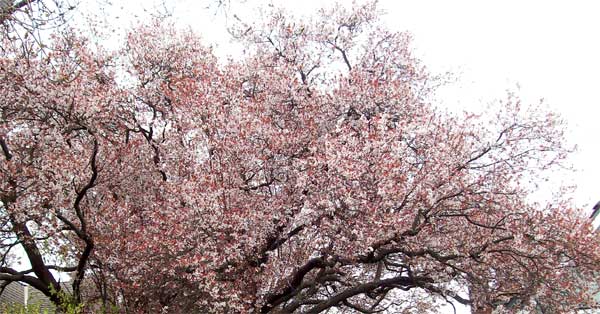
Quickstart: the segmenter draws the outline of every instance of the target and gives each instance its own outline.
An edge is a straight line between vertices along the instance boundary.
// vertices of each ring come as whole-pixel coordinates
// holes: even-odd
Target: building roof
[[[11,282],[5,287],[3,292],[0,295],[0,304],[23,304],[25,300],[24,294],[25,292],[25,285],[21,283],[17,282]]]
[[[32,306],[41,311],[47,310],[48,313],[53,313],[55,308],[50,299],[38,290],[22,283],[18,282],[11,282],[6,286],[4,290],[0,295],[0,311],[4,311],[15,306]]]

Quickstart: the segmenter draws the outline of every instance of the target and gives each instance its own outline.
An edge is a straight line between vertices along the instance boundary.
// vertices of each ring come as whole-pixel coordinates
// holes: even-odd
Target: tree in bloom
[[[0,280],[24,282],[47,294],[58,306],[67,307],[66,302],[84,303],[93,312],[98,304],[115,304],[125,312],[276,313],[319,313],[336,307],[340,312],[428,313],[447,302],[465,304],[480,312],[541,309],[551,312],[565,312],[592,306],[592,283],[598,280],[600,252],[590,226],[567,201],[553,200],[544,205],[530,202],[531,184],[547,170],[563,164],[569,149],[563,145],[561,120],[556,116],[522,104],[518,96],[510,94],[490,116],[449,114],[429,102],[435,80],[410,53],[410,35],[383,29],[374,2],[348,10],[340,6],[305,20],[294,19],[282,11],[272,12],[261,25],[241,25],[233,34],[248,47],[242,60],[219,62],[196,35],[156,22],[130,31],[123,49],[110,54],[69,32],[55,37],[51,51],[34,57],[6,47],[0,61],[0,142],[2,150],[0,190],[3,257]],[[10,251],[21,244],[33,268],[22,272],[10,267]],[[58,298],[61,287],[53,270],[72,271],[72,299]],[[96,285],[88,292],[81,288],[85,279]]]

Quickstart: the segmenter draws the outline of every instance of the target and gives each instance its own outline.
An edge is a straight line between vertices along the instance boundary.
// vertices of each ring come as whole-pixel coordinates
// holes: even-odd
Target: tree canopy
[[[44,48],[23,53],[22,44],[3,33],[0,55],[0,230],[2,254],[0,277],[4,284],[19,280],[43,292],[60,307],[82,302],[92,312],[113,304],[126,313],[186,312],[217,313],[318,313],[331,308],[360,313],[434,313],[444,302],[461,303],[480,311],[526,309],[565,312],[592,306],[592,283],[599,281],[600,251],[590,225],[567,200],[550,200],[545,204],[530,202],[533,180],[564,161],[570,149],[563,144],[563,123],[556,115],[522,103],[517,94],[509,94],[495,112],[484,115],[448,113],[429,101],[437,81],[411,53],[410,34],[390,31],[381,25],[375,2],[348,9],[338,6],[301,21],[275,9],[262,24],[239,24],[233,34],[248,48],[242,59],[220,62],[195,34],[157,21],[131,29],[121,50],[109,51],[73,31],[57,31]],[[22,271],[12,268],[10,251],[22,245],[32,269]],[[65,290],[58,281],[55,270],[72,273],[71,289]]]

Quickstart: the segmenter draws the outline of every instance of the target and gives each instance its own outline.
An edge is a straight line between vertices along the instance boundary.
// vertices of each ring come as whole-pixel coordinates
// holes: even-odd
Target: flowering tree
[[[97,299],[116,303],[128,312],[205,312],[316,313],[332,308],[350,312],[373,313],[385,310],[396,313],[434,312],[443,301],[471,305],[476,311],[541,308],[557,313],[591,305],[587,284],[597,279],[600,250],[588,224],[566,202],[530,203],[531,185],[545,170],[561,164],[569,150],[563,144],[560,118],[521,105],[519,98],[510,94],[496,113],[486,117],[445,113],[428,102],[434,80],[410,53],[410,36],[381,28],[374,3],[351,9],[322,10],[312,20],[294,20],[279,10],[270,15],[264,25],[241,25],[234,33],[248,48],[244,60],[220,63],[195,35],[157,23],[132,30],[121,52],[107,53],[69,32],[56,37],[51,52],[35,57],[19,55],[17,48],[4,50],[0,60],[0,142],[2,150],[0,190],[3,258],[0,273],[1,280],[25,282],[47,294],[58,306],[66,306],[56,292],[62,290],[52,270],[72,271],[72,302],[91,304]],[[20,271],[10,268],[9,252],[19,244],[24,248],[32,270]],[[96,290],[84,294],[80,285],[87,278],[96,283]]]

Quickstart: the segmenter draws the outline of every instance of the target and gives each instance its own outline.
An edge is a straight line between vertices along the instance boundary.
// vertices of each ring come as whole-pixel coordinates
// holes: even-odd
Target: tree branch
[[[401,287],[405,289],[420,286],[420,285],[428,282],[432,282],[431,278],[423,277],[406,277],[401,276],[397,277],[361,284],[349,289],[343,291],[324,301],[308,310],[306,313],[319,313],[340,303],[354,296],[372,291],[379,288],[386,288],[384,287],[394,288]]]
[[[60,304],[60,300],[56,294],[51,293],[51,289],[58,291],[61,289],[58,283],[45,264],[38,248],[34,241],[31,233],[26,224],[18,221],[15,216],[9,213],[9,217],[13,226],[13,229],[25,252],[35,274],[37,278],[17,273],[4,274],[4,278],[0,277],[0,280],[4,280],[21,281],[30,284],[50,298],[51,301],[56,304]]]
[[[288,286],[283,292],[269,296],[266,303],[261,309],[261,313],[267,313],[286,300],[286,296],[291,293],[300,286],[305,276],[311,271],[316,268],[321,268],[325,266],[325,261],[321,257],[317,257],[309,260],[302,266],[293,274]]]
[[[86,222],[82,211],[80,205],[81,202],[86,195],[88,190],[92,188],[95,184],[95,182],[98,176],[98,171],[96,161],[98,150],[98,143],[96,139],[94,139],[94,145],[90,163],[92,174],[87,184],[78,192],[73,206],[74,206],[75,211],[80,222],[81,230],[85,235],[87,229],[86,226]]]
[[[72,285],[73,289],[73,294],[77,302],[79,302],[81,297],[80,292],[80,286],[83,279],[85,267],[94,247],[94,243],[87,233],[86,223],[85,218],[81,209],[80,204],[82,200],[90,189],[94,186],[98,176],[98,171],[96,161],[98,150],[98,143],[96,139],[94,139],[94,145],[90,165],[92,171],[92,175],[87,184],[78,193],[74,205],[75,210],[81,225],[81,231],[78,235],[85,243],[85,247],[79,260],[76,270],[75,278]]]
[[[0,137],[0,146],[2,149],[4,155],[7,161],[10,161],[12,158],[12,154],[11,154],[9,149],[4,139],[5,138]]]

